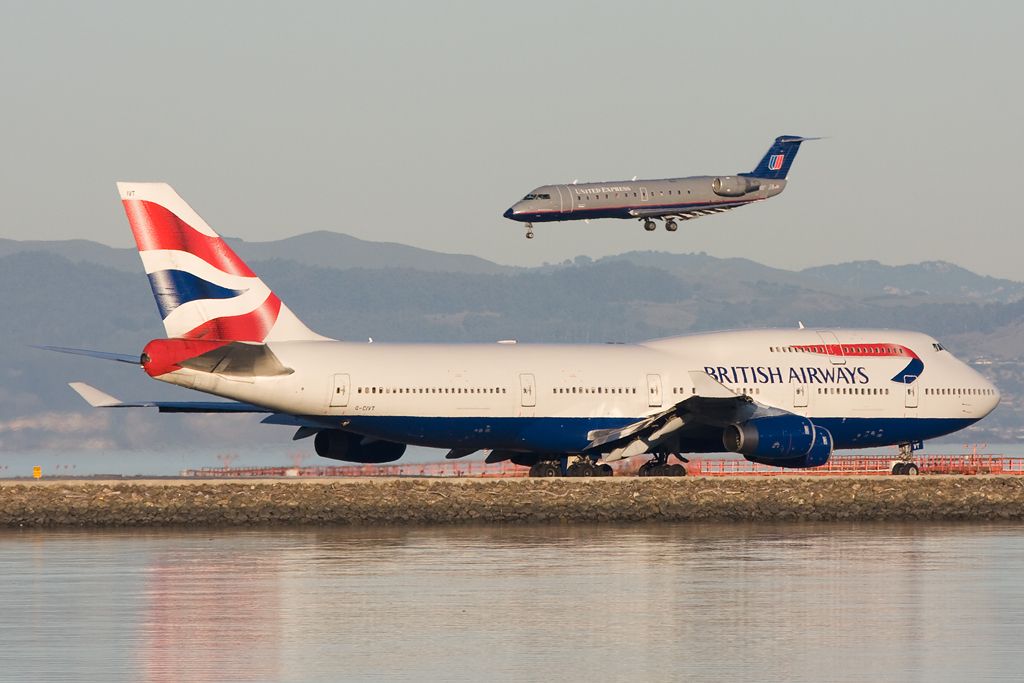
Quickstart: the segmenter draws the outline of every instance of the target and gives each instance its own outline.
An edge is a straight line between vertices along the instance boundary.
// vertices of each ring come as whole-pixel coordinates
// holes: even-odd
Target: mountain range
[[[789,271],[745,259],[640,251],[594,260],[586,257],[533,268],[503,266],[474,256],[440,253],[398,244],[366,241],[342,234],[322,231],[270,242],[231,241],[233,247],[312,329],[336,338],[387,341],[491,341],[501,339],[565,342],[633,341],[716,329],[795,326],[872,326],[917,329],[938,336],[950,350],[990,375],[1004,391],[1004,405],[973,430],[975,437],[1004,441],[1024,436],[1016,400],[1024,391],[1024,335],[1024,283],[984,276],[941,261],[889,267],[871,260]],[[136,251],[85,241],[0,241],[0,349],[0,449],[59,448],[64,444],[132,447],[175,443],[182,431],[203,431],[203,437],[245,441],[288,439],[279,429],[251,429],[254,419],[107,415],[130,411],[88,411],[65,382],[84,379],[127,399],[185,397],[188,392],[151,381],[129,366],[43,352],[31,345],[50,344],[132,353],[164,333]]]

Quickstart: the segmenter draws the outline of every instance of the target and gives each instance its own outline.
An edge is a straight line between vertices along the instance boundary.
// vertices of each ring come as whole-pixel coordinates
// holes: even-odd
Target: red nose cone
[[[230,341],[217,340],[209,341],[185,339],[159,339],[150,341],[145,347],[142,356],[142,366],[146,373],[152,377],[158,377],[181,369],[180,363],[231,343]]]

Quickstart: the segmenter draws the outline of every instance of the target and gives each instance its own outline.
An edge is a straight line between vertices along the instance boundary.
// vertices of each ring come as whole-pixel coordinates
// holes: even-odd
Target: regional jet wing
[[[678,210],[662,208],[631,209],[629,213],[636,218],[675,217],[681,220],[687,220],[723,212],[744,205],[750,202],[741,202],[739,203],[725,203],[718,205],[699,207]]]
[[[124,402],[88,384],[80,382],[73,382],[68,385],[94,408],[106,408],[157,407],[159,412],[176,413],[272,413],[272,410],[251,404],[239,402],[218,401],[176,402],[153,401],[141,402]]]

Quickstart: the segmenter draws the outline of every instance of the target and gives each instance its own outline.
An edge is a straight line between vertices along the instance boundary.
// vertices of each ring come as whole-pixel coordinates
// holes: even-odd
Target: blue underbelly
[[[348,430],[381,439],[429,447],[448,448],[502,449],[553,453],[580,452],[588,443],[587,435],[590,430],[620,428],[638,421],[640,417],[596,418],[570,417],[420,417],[398,416],[350,416]],[[868,448],[931,439],[963,429],[977,421],[971,418],[811,418],[815,424],[827,429],[832,433],[836,449]],[[704,429],[697,438],[687,438],[685,444],[686,452],[719,452],[723,451],[720,429]]]

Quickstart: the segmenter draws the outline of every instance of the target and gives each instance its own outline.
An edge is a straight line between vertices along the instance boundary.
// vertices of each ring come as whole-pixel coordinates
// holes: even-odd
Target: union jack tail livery
[[[118,189],[168,337],[185,339],[257,342],[326,339],[308,329],[184,200],[167,183],[144,183],[118,182]]]

